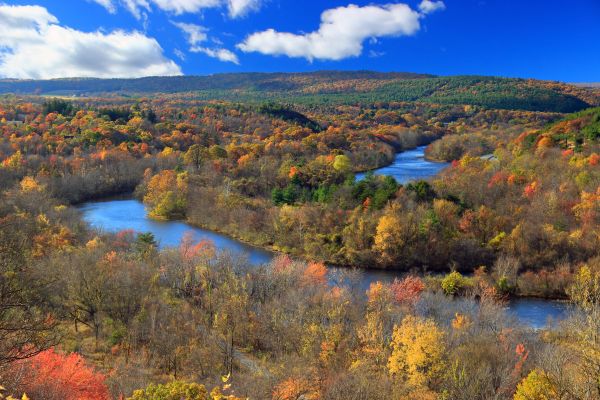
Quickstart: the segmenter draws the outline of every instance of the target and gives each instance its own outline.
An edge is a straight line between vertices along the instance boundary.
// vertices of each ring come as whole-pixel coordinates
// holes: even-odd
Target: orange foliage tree
[[[302,399],[311,400],[320,398],[318,389],[315,386],[311,381],[305,378],[294,378],[290,377],[277,385],[273,391],[273,400],[293,400]]]
[[[63,355],[54,351],[53,349],[49,349],[29,359],[23,360],[12,364],[8,373],[9,381],[14,382],[14,391],[26,393],[31,399],[62,400],[107,400],[112,398],[105,383],[106,377],[86,364],[84,359],[78,354],[74,353]]]
[[[327,269],[323,263],[309,263],[303,273],[303,282],[307,285],[322,285],[327,283]]]

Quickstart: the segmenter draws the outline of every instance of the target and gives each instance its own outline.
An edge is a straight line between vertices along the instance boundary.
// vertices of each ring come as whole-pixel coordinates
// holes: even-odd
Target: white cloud
[[[142,19],[147,20],[147,12],[151,11],[150,3],[146,0],[121,0],[123,5],[131,14],[135,16],[136,19]]]
[[[116,8],[112,1],[113,0],[89,0],[87,1],[92,1],[100,5],[106,9],[109,13],[114,14],[117,12]]]
[[[194,14],[199,12],[205,9],[226,7],[231,18],[243,17],[248,13],[259,9],[261,5],[262,0],[91,0],[103,6],[110,12],[114,12],[118,4],[120,4],[138,19],[144,17],[145,13],[151,11],[151,4],[163,11],[178,15],[187,13]]]
[[[440,10],[445,10],[446,8],[445,3],[444,5],[443,1],[439,1],[423,0],[419,5],[419,10],[424,14],[429,14],[436,11]]]
[[[235,18],[246,16],[250,11],[254,11],[259,9],[261,5],[261,0],[228,0],[228,8],[230,17]]]
[[[176,57],[183,61],[187,60],[186,59],[186,55],[180,50],[176,48],[173,52]]]
[[[12,6],[0,4],[0,56],[3,51],[2,47],[10,48],[19,45],[20,42],[35,39],[35,32],[49,25],[49,24],[58,22],[57,18],[49,13],[44,7],[36,6]]]
[[[20,6],[0,5],[0,77],[43,79],[63,77],[135,77],[155,75],[181,75],[181,70],[177,64],[164,57],[161,47],[157,41],[139,32],[127,32],[119,30],[108,33],[98,32],[84,32],[59,25],[57,18],[48,12],[45,8],[36,6]]]
[[[157,7],[164,11],[172,12],[177,15],[188,13],[196,13],[203,9],[219,7],[221,4],[221,0],[151,0]]]
[[[299,34],[280,32],[270,29],[250,35],[241,43],[236,46],[245,52],[257,52],[270,55],[285,55],[289,57],[305,58],[309,60],[317,59],[326,60],[339,60],[350,57],[358,56],[362,53],[364,41],[370,38],[408,36],[415,34],[420,28],[420,20],[425,15],[412,9],[407,4],[371,5],[363,7],[350,5],[324,11],[321,16],[321,23],[318,30],[307,34]]]
[[[192,46],[196,45],[207,40],[207,33],[208,29],[202,26],[188,23],[178,22],[172,22],[172,24],[179,28],[186,36],[189,44]]]
[[[199,46],[195,46],[190,49],[191,52],[198,53],[202,53],[212,58],[218,59],[224,62],[231,62],[239,66],[239,60],[236,54],[229,50],[222,48],[208,48]]]
[[[370,58],[377,58],[381,57],[385,55],[385,52],[373,50],[370,50],[368,55],[369,55]]]
[[[225,62],[231,62],[239,65],[239,60],[236,54],[229,50],[220,47],[214,48],[199,46],[199,44],[209,40],[207,35],[208,29],[202,26],[193,24],[178,22],[172,22],[172,24],[179,28],[185,35],[190,46],[190,52],[197,53],[202,53],[212,58],[215,58]]]

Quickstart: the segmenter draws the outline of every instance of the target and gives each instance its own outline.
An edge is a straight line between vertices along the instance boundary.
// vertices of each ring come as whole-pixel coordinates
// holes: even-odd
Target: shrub
[[[462,276],[459,272],[454,271],[444,277],[441,282],[441,286],[444,292],[448,295],[455,295],[459,293],[472,286],[471,280]]]

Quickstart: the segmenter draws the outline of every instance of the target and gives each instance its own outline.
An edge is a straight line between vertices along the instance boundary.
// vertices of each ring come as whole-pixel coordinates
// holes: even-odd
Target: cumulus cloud
[[[189,13],[193,14],[209,8],[216,8],[227,7],[230,18],[236,18],[244,16],[249,12],[259,9],[261,5],[261,0],[92,0],[103,6],[110,12],[114,12],[118,4],[124,7],[138,19],[142,19],[146,14],[152,10],[152,5],[163,11],[178,15]]]
[[[269,55],[284,55],[289,57],[325,60],[338,60],[362,54],[364,41],[371,38],[407,36],[413,35],[420,30],[420,20],[432,10],[426,7],[434,7],[429,0],[425,0],[420,4],[428,10],[419,12],[404,4],[372,5],[361,7],[352,4],[347,6],[327,10],[322,13],[320,26],[318,30],[310,33],[298,34],[277,31],[270,29],[250,35],[241,43],[236,46],[244,52],[257,52]]]
[[[179,28],[187,37],[188,43],[193,46],[199,43],[203,42],[207,40],[207,28],[199,25],[189,23],[177,22],[172,22],[175,26]]]
[[[429,14],[436,11],[441,10],[445,10],[446,7],[443,1],[439,1],[423,0],[419,5],[419,10],[424,14]]]
[[[119,30],[108,33],[98,32],[84,32],[59,25],[58,20],[43,7],[37,6],[22,6],[0,5],[0,77],[43,79],[65,77],[137,77],[155,75],[178,75],[182,73],[178,65],[164,57],[162,49],[156,40],[138,32],[127,32]]]
[[[190,52],[197,53],[202,53],[210,57],[218,59],[225,62],[231,62],[239,65],[239,60],[236,54],[229,50],[220,47],[212,48],[198,45],[208,40],[208,36],[207,35],[208,29],[202,26],[194,24],[178,22],[171,22],[184,33],[190,46]]]
[[[221,61],[226,62],[231,62],[239,66],[239,60],[236,54],[229,50],[222,48],[210,48],[199,46],[195,46],[190,49],[191,52],[198,53],[202,53],[212,58],[215,58]]]
[[[20,42],[32,40],[35,36],[35,32],[47,26],[58,22],[57,18],[49,13],[44,7],[36,6],[9,6],[0,4],[0,47],[4,47],[9,48],[18,46]]]

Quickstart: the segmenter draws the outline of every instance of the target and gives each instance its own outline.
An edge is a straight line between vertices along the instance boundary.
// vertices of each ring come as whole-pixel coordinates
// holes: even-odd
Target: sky
[[[134,77],[164,75],[202,75],[230,72],[299,72],[319,70],[365,70],[414,72],[441,75],[485,75],[544,79],[571,82],[600,82],[600,0],[404,0],[400,1],[324,0],[38,0],[0,1],[0,78],[41,79],[68,77]]]

